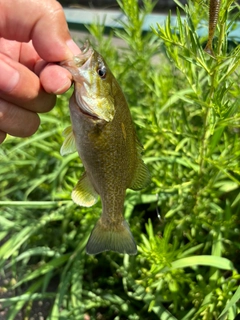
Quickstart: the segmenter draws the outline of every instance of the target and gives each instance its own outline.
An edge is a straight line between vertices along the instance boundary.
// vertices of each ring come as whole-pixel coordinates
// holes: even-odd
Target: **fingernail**
[[[71,82],[69,78],[64,84],[64,85],[55,91],[54,94],[62,94],[67,91],[70,87],[72,83]]]
[[[68,39],[66,43],[68,47],[71,51],[73,54],[74,55],[76,55],[82,52],[81,51],[80,49],[75,42],[71,39]]]
[[[17,84],[19,80],[20,75],[19,75],[18,71],[13,68],[3,61],[0,60],[0,91],[5,92],[9,92],[14,89]]]

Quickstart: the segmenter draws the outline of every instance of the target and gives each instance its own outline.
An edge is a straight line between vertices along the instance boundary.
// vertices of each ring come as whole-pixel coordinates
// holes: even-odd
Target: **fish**
[[[221,2],[221,0],[210,0],[209,9],[209,19],[208,36],[208,40],[206,45],[204,49],[205,52],[214,57],[214,51],[213,53],[212,43],[216,27],[218,21],[219,13]]]
[[[81,53],[69,60],[61,62],[61,66],[67,69],[72,75],[74,86],[74,90],[69,102],[71,126],[66,128],[63,133],[65,139],[60,151],[61,155],[71,153],[77,150],[84,167],[85,171],[71,193],[72,201],[81,206],[90,207],[97,203],[99,195],[102,203],[102,213],[91,233],[86,246],[87,254],[94,255],[106,251],[113,251],[130,255],[137,255],[137,246],[128,224],[123,215],[126,189],[139,190],[146,187],[150,181],[150,173],[141,156],[143,148],[137,137],[134,125],[128,105],[120,86],[109,68],[103,57],[88,44],[84,45]]]

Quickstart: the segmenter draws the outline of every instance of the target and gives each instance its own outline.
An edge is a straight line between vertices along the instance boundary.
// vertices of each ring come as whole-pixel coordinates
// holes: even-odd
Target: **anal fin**
[[[81,206],[87,207],[91,207],[92,206],[96,203],[98,199],[98,195],[88,177],[87,173],[85,172],[78,182],[76,186],[74,188],[71,195],[72,196],[72,200],[77,204]]]

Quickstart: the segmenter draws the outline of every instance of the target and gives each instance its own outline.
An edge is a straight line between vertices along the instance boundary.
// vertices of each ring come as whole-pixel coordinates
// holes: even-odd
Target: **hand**
[[[7,133],[14,136],[25,137],[33,134],[37,129],[40,123],[38,112],[46,112],[52,109],[56,101],[56,94],[60,94],[68,90],[71,85],[72,78],[70,73],[65,69],[53,63],[71,58],[73,55],[78,54],[80,50],[71,38],[68,29],[63,10],[60,4],[54,0],[7,0],[0,0],[0,6],[1,10],[0,15],[0,143],[4,141]]]

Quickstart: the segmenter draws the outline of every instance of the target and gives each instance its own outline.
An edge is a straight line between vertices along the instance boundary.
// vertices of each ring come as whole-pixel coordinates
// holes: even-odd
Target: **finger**
[[[35,133],[39,126],[40,122],[39,116],[35,113],[21,108],[4,100],[0,99],[0,142],[3,137],[4,139],[4,133],[2,136],[1,132],[10,134],[11,136],[25,137],[29,136]]]
[[[0,132],[0,144],[4,141],[6,137],[6,133],[1,131]]]
[[[16,61],[19,61],[21,49],[21,44],[20,42],[7,40],[3,38],[0,38],[0,52],[4,54],[10,58]]]
[[[72,76],[69,71],[57,65],[51,64],[49,64],[44,68],[40,74],[40,80],[43,87],[46,92],[51,93],[57,94],[61,94],[68,90],[70,87],[72,83]]]
[[[54,107],[56,100],[55,95],[47,93],[43,89],[41,85],[40,80],[37,75],[32,72],[27,68],[17,62],[10,59],[4,55],[0,54],[0,98],[10,102],[26,109],[36,112],[46,112],[50,110]]]
[[[21,46],[20,47],[19,60],[16,61],[18,61],[32,71],[36,72],[35,71],[35,67],[38,62],[43,61],[38,54],[32,44],[32,41],[31,41],[27,43],[20,43]],[[11,55],[10,57],[12,58]]]
[[[46,62],[39,57],[33,47],[31,42],[27,43],[22,43],[21,49],[20,62],[21,63],[26,66],[40,77],[40,81],[45,91],[49,93],[57,94],[61,94],[68,90],[72,83],[72,76],[69,71],[55,64]]]
[[[63,93],[68,90],[71,85],[72,81],[72,75],[65,69],[55,64],[49,63],[41,59],[37,53],[32,45],[31,41],[27,43],[21,43],[14,41],[12,41],[1,38],[0,41],[0,51],[11,58],[18,61],[29,69],[33,71],[39,76],[41,73],[40,81],[42,85],[46,92],[50,93],[59,94]],[[16,54],[17,51],[20,54]]]
[[[0,0],[1,13],[0,26],[0,36],[12,40],[16,40],[22,42],[27,42],[32,39],[33,45],[41,58],[49,62],[53,62],[60,61],[71,58],[73,53],[76,54],[73,50],[80,51],[71,39],[64,13],[60,3],[54,0],[43,0],[39,1],[33,0],[29,0],[26,5],[23,1],[7,0]],[[13,14],[13,6],[16,13],[18,14]]]

